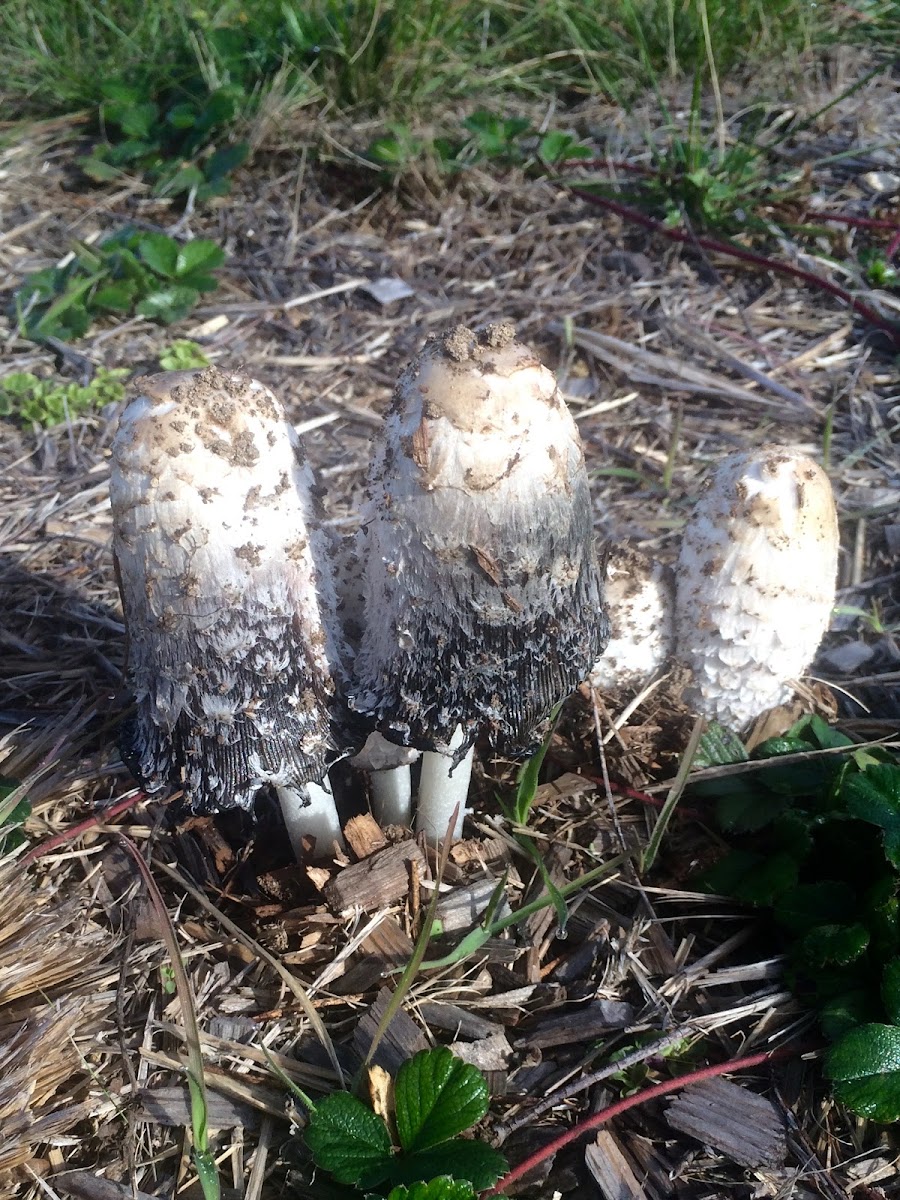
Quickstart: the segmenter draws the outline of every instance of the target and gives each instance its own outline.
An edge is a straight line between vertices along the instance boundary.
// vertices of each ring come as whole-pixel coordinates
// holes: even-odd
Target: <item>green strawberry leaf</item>
[[[395,1082],[396,1125],[401,1145],[405,1151],[424,1151],[451,1138],[479,1121],[488,1110],[489,1098],[487,1084],[480,1071],[455,1056],[445,1046],[420,1052],[401,1066]]]
[[[457,1138],[439,1144],[431,1149],[398,1156],[391,1165],[389,1178],[391,1183],[412,1183],[438,1175],[447,1176],[465,1183],[480,1192],[492,1186],[508,1169],[507,1160],[500,1152],[480,1141]]]
[[[874,1009],[869,993],[863,988],[856,988],[836,994],[822,1006],[819,1015],[819,1023],[825,1037],[831,1041],[836,1041],[850,1030],[873,1020],[879,1014]]]
[[[225,254],[222,248],[213,241],[204,239],[195,239],[182,245],[178,251],[175,267],[175,274],[180,277],[201,268],[206,272],[221,266],[225,259]]]
[[[885,855],[896,869],[900,869],[900,767],[890,764],[874,764],[862,773],[850,775],[843,781],[842,796],[851,815],[881,828]]]
[[[346,1092],[336,1092],[325,1098],[311,1114],[304,1137],[316,1164],[333,1175],[336,1181],[371,1188],[388,1179],[392,1160],[392,1147],[390,1134],[383,1120],[357,1098]]]
[[[468,1183],[443,1176],[427,1182],[414,1182],[411,1187],[399,1186],[392,1189],[386,1200],[476,1200],[476,1193]]]
[[[701,737],[692,764],[693,770],[711,766],[728,765],[746,761],[748,757],[744,745],[736,735],[717,723],[713,721]]]
[[[867,1024],[851,1029],[828,1052],[825,1062],[825,1075],[833,1081],[836,1098],[860,1115],[881,1122],[893,1122],[900,1119],[900,1027],[881,1024]]]
[[[890,1021],[894,1024],[900,1025],[900,956],[895,956],[885,964],[882,975],[881,994],[885,1009]]]
[[[160,320],[165,324],[170,324],[184,317],[196,303],[199,295],[195,289],[179,285],[175,285],[171,287],[152,292],[139,303],[136,310],[138,315]]]
[[[794,952],[799,962],[808,970],[817,970],[829,965],[845,966],[861,957],[868,946],[870,935],[865,926],[856,923],[852,924],[822,924],[810,930],[795,945]]]
[[[855,915],[857,906],[856,897],[852,889],[845,883],[830,880],[807,884],[803,884],[784,893],[778,899],[774,908],[774,914],[777,921],[792,933],[802,935],[817,926],[848,921]]]
[[[179,252],[179,245],[175,240],[163,234],[146,233],[141,235],[138,241],[137,250],[140,257],[152,270],[166,278],[172,278],[176,273],[176,268]]]

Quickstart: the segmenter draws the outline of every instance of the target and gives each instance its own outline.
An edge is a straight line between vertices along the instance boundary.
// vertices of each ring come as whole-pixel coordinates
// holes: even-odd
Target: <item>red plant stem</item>
[[[889,262],[894,257],[900,247],[900,228],[890,242],[885,253],[886,258]]]
[[[29,865],[61,845],[74,840],[83,833],[98,825],[122,814],[146,798],[144,792],[138,792],[134,795],[125,798],[105,809],[96,813],[80,822],[34,846],[21,857],[22,866]]]
[[[642,791],[634,789],[624,785],[614,783],[610,783],[610,790],[615,794],[624,796],[656,809],[663,808],[665,801]],[[704,820],[704,814],[698,810],[686,807],[679,804],[677,814],[692,820]],[[592,775],[584,772],[582,777],[590,780],[605,788],[606,783],[601,777]]]
[[[491,1189],[481,1194],[481,1200],[501,1194],[505,1189],[584,1134],[599,1128],[611,1120],[632,1108],[696,1083],[731,1072],[747,1069],[796,1055],[796,1050],[786,1047],[712,1065],[658,1084],[620,1100],[580,1122],[529,1156],[504,1177]]]
[[[900,223],[896,220],[869,218],[859,217],[851,214],[831,213],[820,210],[806,210],[805,218],[812,218],[818,221],[831,221],[859,227],[883,230],[898,230]]]
[[[747,262],[764,269],[799,279],[836,297],[889,337],[896,346],[900,347],[900,326],[886,320],[866,304],[852,296],[849,292],[815,273],[715,239],[693,234],[679,228],[668,228],[661,222],[634,208],[574,187],[572,192],[589,203],[599,206],[670,240],[691,244]]]

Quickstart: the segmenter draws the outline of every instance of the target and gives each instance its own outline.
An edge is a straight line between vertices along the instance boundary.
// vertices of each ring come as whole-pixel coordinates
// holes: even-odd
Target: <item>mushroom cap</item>
[[[292,788],[323,777],[334,748],[331,728],[339,647],[333,635],[335,602],[328,573],[321,570],[322,548],[311,497],[312,477],[295,434],[274,394],[257,381],[212,369],[161,374],[138,381],[140,389],[123,410],[113,444],[110,485],[115,554],[128,635],[127,676],[136,698],[136,714],[126,730],[123,754],[148,791],[176,785],[195,812],[250,805],[264,783]]]
[[[606,563],[605,597],[611,628],[610,642],[591,670],[590,683],[598,689],[638,688],[660,669],[671,653],[674,640],[674,586],[671,569],[629,546],[616,546],[611,550]]]
[[[829,478],[815,462],[796,450],[771,444],[754,451],[729,455],[718,467],[701,496],[685,528],[678,562],[675,628],[677,656],[691,669],[693,681],[685,696],[700,714],[737,730],[769,708],[785,702],[793,692],[792,682],[807,669],[829,624],[834,598],[839,542],[836,510]]]
[[[460,761],[483,728],[509,753],[526,755],[540,742],[551,710],[585,678],[609,636],[593,542],[591,501],[578,431],[551,374],[505,323],[474,332],[460,326],[430,341],[401,375],[370,470],[360,546],[363,564],[364,626],[350,705],[369,717],[387,739],[418,749],[447,752],[456,726],[462,726],[464,738],[451,752]]]

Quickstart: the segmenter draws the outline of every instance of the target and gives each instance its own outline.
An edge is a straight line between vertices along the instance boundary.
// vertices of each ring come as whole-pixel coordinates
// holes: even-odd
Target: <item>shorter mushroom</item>
[[[674,639],[674,587],[671,570],[658,561],[628,546],[615,546],[607,557],[605,597],[611,628],[610,642],[591,670],[590,681],[593,687],[603,690],[625,689],[638,690],[659,671],[671,653]]]
[[[338,713],[339,642],[327,552],[312,501],[312,475],[293,430],[275,396],[257,381],[213,369],[170,373],[140,380],[140,392],[125,406],[113,444],[110,489],[114,529],[114,550],[128,638],[126,672],[136,700],[136,713],[125,732],[122,752],[147,791],[178,787],[193,812],[212,812],[234,807],[250,809],[259,790],[268,785],[277,793],[295,852],[305,836],[315,837],[317,853],[326,853],[341,836],[339,819],[326,777],[329,762],[338,755],[333,735]]]
[[[480,732],[515,757],[531,754],[547,731],[551,712],[588,674],[609,635],[595,553],[588,482],[578,430],[550,373],[506,324],[473,331],[460,327],[430,340],[402,375],[371,463],[359,548],[363,586],[363,628],[350,703],[389,741],[424,752],[416,824],[432,838],[444,836],[453,807],[460,806],[454,834],[461,832],[474,744]]]
[[[828,476],[814,461],[794,449],[771,444],[750,452],[733,454],[723,460],[704,489],[685,528],[678,561],[675,622],[676,656],[690,668],[693,678],[685,696],[699,714],[737,730],[768,709],[785,702],[813,658],[828,624],[834,601],[839,542],[836,509]]]

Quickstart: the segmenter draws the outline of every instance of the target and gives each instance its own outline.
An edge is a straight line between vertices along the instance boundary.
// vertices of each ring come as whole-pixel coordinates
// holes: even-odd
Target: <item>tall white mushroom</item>
[[[671,570],[659,562],[629,546],[612,547],[607,559],[605,597],[611,628],[610,642],[591,670],[590,681],[593,687],[608,690],[623,688],[638,689],[660,669],[671,653],[674,640],[674,589]]]
[[[547,732],[550,713],[586,677],[609,635],[593,542],[591,503],[580,438],[553,376],[505,323],[473,332],[461,326],[430,341],[402,375],[370,468],[361,542],[364,592],[363,628],[350,702],[389,740],[424,752],[416,825],[431,837],[444,836],[453,807],[461,801],[455,834],[461,830],[474,742],[482,730],[508,754],[528,755]]]
[[[141,390],[124,408],[113,444],[110,489],[114,527],[114,549],[128,637],[127,677],[136,697],[136,715],[123,733],[123,754],[148,792],[179,787],[193,812],[212,812],[231,807],[251,808],[259,789],[269,784],[278,795],[295,852],[305,834],[316,838],[317,853],[327,853],[342,833],[326,777],[328,762],[336,756],[331,726],[336,713],[337,642],[333,586],[311,498],[312,476],[293,429],[274,395],[258,381],[212,369],[161,374],[140,381]]]
[[[790,698],[796,681],[808,667],[827,628],[833,607],[839,542],[835,504],[827,475],[814,461],[793,449],[770,444],[758,450],[729,455],[718,467],[701,496],[685,528],[677,567],[676,654],[691,669],[693,681],[685,696],[699,714],[738,730],[758,715]]]

